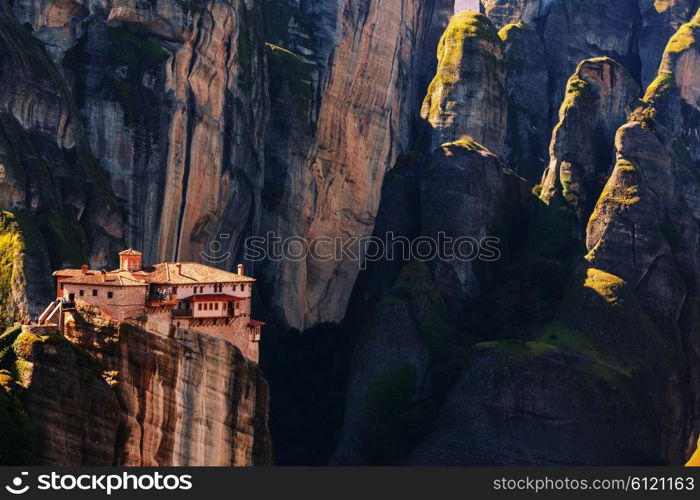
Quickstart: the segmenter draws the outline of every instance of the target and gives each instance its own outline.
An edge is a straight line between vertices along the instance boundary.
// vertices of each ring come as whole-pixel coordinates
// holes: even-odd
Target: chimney
[[[88,266],[85,264],[84,263],[81,267],[81,273],[82,275],[86,275],[88,270]]]
[[[244,274],[244,265],[242,264],[238,264],[237,269],[237,274],[241,276],[245,275]]]
[[[106,282],[107,274],[106,270],[102,269],[104,270],[101,270],[101,280],[102,282]]]
[[[175,271],[177,276],[181,275],[181,270],[182,264],[180,263],[176,263],[175,266]]]

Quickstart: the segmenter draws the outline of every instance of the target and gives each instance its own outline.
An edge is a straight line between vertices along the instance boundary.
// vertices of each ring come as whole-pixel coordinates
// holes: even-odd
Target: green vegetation
[[[380,373],[368,388],[365,411],[368,423],[367,452],[370,463],[379,465],[399,463],[412,448],[423,431],[430,412],[425,406],[425,402],[413,402],[417,387],[417,376],[415,367],[405,363],[401,368]]]
[[[675,78],[673,72],[675,68],[675,63],[682,54],[691,49],[698,49],[700,46],[700,16],[696,15],[694,19],[687,23],[681,26],[669,41],[666,47],[663,58],[661,68],[656,79],[651,83],[646,92],[643,100],[647,103],[652,104],[661,99],[671,90],[675,87]]]
[[[436,75],[429,86],[423,105],[424,110],[428,109],[427,117],[424,112],[423,117],[432,122],[438,119],[443,110],[441,108],[441,99],[435,94],[439,88],[443,96],[448,94],[454,86],[461,80],[462,66],[468,64],[483,64],[491,71],[498,72],[504,69],[501,60],[484,47],[480,48],[481,61],[465,60],[465,45],[482,41],[492,43],[502,47],[502,42],[496,29],[490,20],[484,15],[469,11],[465,11],[453,16],[438,45],[438,66]]]
[[[451,145],[455,145],[466,148],[471,150],[485,152],[489,152],[489,150],[469,136],[464,136],[457,140],[447,144],[447,146]]]
[[[0,337],[0,429],[0,465],[29,465],[33,463],[33,457],[34,439],[31,421],[24,410],[18,396],[21,389],[16,382],[19,376],[19,371],[16,353],[12,347],[21,330],[17,326],[6,330]]]
[[[567,84],[566,92],[562,106],[562,108],[569,108],[579,103],[591,100],[595,97],[588,82],[580,78],[577,71],[569,80]]]
[[[444,40],[439,43],[443,45],[445,41],[450,40],[457,42],[461,42],[465,39],[470,38],[476,38],[494,43],[501,43],[498,32],[489,18],[485,15],[471,11],[463,11],[453,16],[443,36]]]
[[[107,32],[109,39],[113,42],[118,43],[110,48],[110,53],[115,59],[130,62],[136,61],[143,57],[155,61],[165,61],[172,55],[156,42],[141,34],[122,27],[108,27]],[[120,45],[126,47],[121,50]]]
[[[377,377],[368,388],[366,403],[366,412],[371,426],[383,426],[408,407],[415,394],[417,381],[415,367],[407,364],[396,370],[384,372]]]
[[[662,69],[659,72],[655,80],[651,83],[646,92],[644,98],[645,102],[649,103],[659,99],[675,87],[675,82],[673,74],[671,71]]]
[[[512,41],[512,37],[518,36],[521,31],[525,29],[530,29],[524,22],[520,21],[521,22],[506,25],[497,33],[501,41],[505,43]]]
[[[2,369],[0,373],[0,430],[0,465],[9,466],[30,465],[34,463],[34,440],[32,424],[30,419],[24,410],[18,396],[10,373]]]
[[[24,270],[25,242],[20,227],[14,214],[3,211],[0,215],[0,306],[2,313],[0,320],[0,325],[5,327],[19,319],[23,312],[18,306],[17,301],[21,299],[14,295],[24,289]]]

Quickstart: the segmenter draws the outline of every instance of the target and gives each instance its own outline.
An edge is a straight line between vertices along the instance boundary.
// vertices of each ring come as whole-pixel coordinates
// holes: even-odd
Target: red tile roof
[[[252,283],[256,280],[250,277],[222,270],[201,264],[200,263],[161,263],[132,272],[123,270],[108,271],[104,282],[100,270],[87,270],[85,274],[79,269],[67,269],[56,271],[52,275],[62,278],[64,283],[83,283],[99,285],[130,286],[142,286],[146,284],[181,285],[215,283]]]
[[[125,255],[140,256],[143,254],[142,253],[132,248],[129,248],[119,253],[119,255]]]
[[[83,284],[105,286],[147,286],[148,284],[145,280],[136,278],[135,273],[131,273],[124,271],[118,271],[108,272],[103,275],[102,271],[89,270],[84,274],[79,270],[68,269],[54,272],[53,275],[59,277],[63,283]]]
[[[243,301],[247,299],[225,294],[203,294],[201,295],[193,295],[184,299],[186,301],[192,301],[196,302],[205,301]]]
[[[249,322],[249,326],[254,327],[260,327],[265,325],[267,323],[260,321],[251,319]]]

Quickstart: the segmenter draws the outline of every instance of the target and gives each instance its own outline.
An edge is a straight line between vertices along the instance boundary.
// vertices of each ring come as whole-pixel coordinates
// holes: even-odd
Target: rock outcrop
[[[639,50],[634,42],[639,25],[639,16],[636,0],[622,0],[611,2],[605,0],[577,1],[554,1],[543,23],[543,35],[550,77],[551,105],[554,112],[563,100],[568,78],[582,60],[595,57],[611,57],[637,75],[639,64]]]
[[[191,330],[176,329],[167,322],[130,320],[121,324],[106,320],[95,310],[82,308],[66,317],[66,337],[94,357],[117,402],[118,430],[111,445],[111,464],[128,466],[197,465],[239,466],[271,464],[270,435],[267,427],[268,397],[267,384],[256,364],[250,361],[232,344]]]
[[[420,114],[433,128],[431,144],[433,148],[468,136],[496,154],[504,153],[507,121],[507,102],[505,82],[506,73],[503,61],[503,43],[491,21],[482,14],[466,11],[454,16],[440,41],[438,48],[438,71],[429,88]]]
[[[635,79],[644,89],[655,77],[666,43],[679,27],[690,20],[698,6],[697,0],[670,0],[661,2],[652,0],[595,1],[540,0],[482,0],[482,10],[499,28],[520,22],[524,22],[536,28],[545,46],[547,65],[550,81],[550,112],[552,120],[556,122],[556,113],[563,97],[567,78],[584,58],[609,57],[624,65]]]
[[[119,248],[122,235],[122,220],[117,202],[110,190],[106,177],[92,154],[73,98],[60,73],[39,42],[17,20],[6,1],[0,2],[0,177],[0,207],[15,214],[2,217],[14,219],[14,223],[2,223],[6,242],[22,240],[22,252],[8,252],[2,256],[18,266],[15,274],[24,273],[25,280],[2,278],[3,304],[7,314],[4,321],[9,323],[26,315],[37,315],[50,297],[50,287],[39,277],[67,263],[79,265],[87,261],[96,267],[112,264],[108,259]],[[10,264],[9,273],[14,273]]]
[[[673,355],[642,309],[631,288],[618,278],[596,270],[588,270],[587,274],[575,276],[559,318],[548,323],[534,340],[500,340],[476,344],[470,351],[466,369],[447,399],[431,430],[408,461],[415,464],[476,465],[549,465],[626,464],[648,465],[679,461],[679,455],[668,456],[660,445],[665,427],[658,424],[662,409],[658,392],[645,383],[662,374],[673,374]],[[626,321],[624,329],[617,328],[617,321]]]
[[[323,90],[317,110],[315,139],[302,178],[291,181],[296,186],[303,186],[301,206],[295,205],[268,223],[283,238],[291,236],[342,238],[369,236],[372,232],[384,174],[400,152],[408,149],[413,138],[421,89],[434,67],[426,55],[433,51],[436,37],[443,30],[448,14],[448,1],[404,2],[402,10],[376,0],[358,4],[345,2],[338,6],[337,30],[331,40],[334,46],[329,72],[322,79]],[[296,264],[285,262],[286,271],[280,272],[279,263],[262,272],[266,276],[289,276],[289,282],[277,282],[272,288],[274,308],[283,310],[289,325],[301,326],[342,319],[359,269],[358,262],[347,259],[328,261],[309,258]]]
[[[541,197],[547,203],[563,207],[574,216],[573,234],[583,240],[588,219],[605,182],[614,158],[613,142],[616,130],[627,121],[627,116],[635,107],[641,90],[623,66],[609,58],[583,60],[568,82],[566,96],[559,113],[560,119],[553,132],[550,148],[550,163],[543,175]]]
[[[574,54],[617,55],[576,61],[577,69],[569,83],[551,145],[551,163],[543,179],[542,202],[529,209],[525,240],[517,249],[516,264],[479,268],[471,294],[457,302],[453,294],[463,292],[460,280],[441,281],[453,271],[456,277],[468,275],[444,263],[429,263],[432,281],[420,281],[421,271],[410,267],[400,273],[394,288],[375,304],[358,344],[351,377],[361,389],[351,391],[346,408],[346,426],[336,456],[339,462],[438,465],[499,465],[684,464],[694,452],[699,432],[694,409],[698,404],[698,268],[696,242],[700,239],[696,171],[698,160],[698,16],[678,30],[667,45],[658,75],[640,102],[636,40],[640,20],[631,2],[602,3],[553,2],[535,20],[544,42],[549,65],[554,59],[564,66],[574,61]],[[487,200],[491,191],[471,173],[467,185],[434,167],[443,150],[448,163],[466,155],[447,143],[421,168],[415,158],[398,166],[397,179],[387,178],[386,201],[400,206],[417,197],[421,205],[421,234],[431,221],[459,232],[484,214],[485,200],[470,198],[462,213],[460,199],[451,197],[451,189],[468,196],[473,188]],[[455,340],[442,364],[453,371],[439,383],[432,352],[424,336],[415,297],[415,290],[438,291],[432,298],[444,301],[449,320],[439,328]],[[589,41],[572,32],[553,52],[555,20],[563,27],[588,26]],[[411,234],[407,221],[380,209],[381,219]],[[375,455],[376,429],[383,429],[391,443],[383,442],[384,455]],[[562,222],[562,207],[575,215],[577,227]],[[376,394],[396,394],[386,405],[374,406]],[[522,9],[525,2],[491,2]],[[501,268],[495,283],[482,279]],[[463,314],[461,321],[449,322],[457,310]],[[407,186],[406,197],[397,195],[400,186]],[[422,284],[412,289],[408,276]]]
[[[524,22],[529,23],[543,16],[554,1],[552,0],[481,0],[481,10],[500,28],[504,27],[509,24],[520,22]]]
[[[508,240],[513,235],[508,230],[526,205],[526,200],[529,193],[525,182],[502,164],[499,158],[475,142],[468,140],[445,144],[434,153],[432,162],[425,174],[421,186],[421,234],[440,242],[440,234],[457,242],[462,238],[470,238],[480,243],[484,237],[500,237],[499,252],[505,252]],[[460,246],[459,242],[451,251],[455,253],[453,258],[436,257],[429,263],[437,286],[454,317],[458,317],[470,298],[476,294],[480,287],[477,271],[480,250],[471,249],[469,245]],[[482,282],[489,278],[481,275]],[[492,259],[502,258],[500,253]]]
[[[437,410],[425,400],[432,401],[448,387],[456,373],[448,358],[460,349],[458,329],[452,325],[463,323],[466,304],[492,279],[480,260],[482,237],[500,237],[494,250],[507,261],[513,238],[511,228],[517,227],[526,208],[529,193],[525,181],[506,168],[499,158],[471,139],[442,144],[430,158],[419,154],[404,159],[390,172],[384,191],[376,229],[402,239],[413,249],[415,261],[396,269],[401,255],[373,263],[358,281],[355,294],[360,297],[348,314],[370,309],[371,313],[358,339],[351,368],[342,438],[334,456],[334,463],[345,464],[361,463],[388,464],[402,462],[417,444],[424,427]],[[430,242],[437,248],[444,246],[437,254],[421,260],[426,249],[419,241]],[[384,295],[373,301],[379,292]]]
[[[4,393],[2,411],[16,415],[3,431],[7,436],[0,450],[16,455],[6,463],[28,463],[57,466],[99,465],[146,466],[175,466],[182,465],[237,466],[270,465],[272,460],[268,420],[268,386],[256,364],[249,360],[232,344],[194,331],[177,329],[157,320],[117,322],[102,317],[97,309],[81,308],[66,312],[66,338],[55,333],[55,327],[29,326],[11,328],[0,337],[0,362]]]
[[[664,1],[648,0],[639,0],[639,6],[641,18],[641,24],[639,32],[639,52],[642,65],[641,70],[641,79],[642,85],[645,89],[656,77],[658,68],[668,41],[680,27],[691,19],[698,7],[698,0],[668,0]]]

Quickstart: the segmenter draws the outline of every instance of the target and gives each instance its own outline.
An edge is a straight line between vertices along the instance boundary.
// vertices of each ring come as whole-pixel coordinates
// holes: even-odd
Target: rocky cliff
[[[541,197],[547,204],[562,205],[573,215],[573,232],[580,239],[585,232],[587,220],[600,193],[614,157],[612,140],[618,127],[625,123],[628,115],[636,105],[641,90],[623,66],[609,58],[583,60],[568,82],[565,99],[559,113],[560,119],[553,132],[550,148],[550,163],[543,175]]]
[[[482,13],[460,13],[448,23],[452,1],[348,1],[239,0],[63,2],[0,0],[0,209],[0,295],[6,323],[34,313],[50,294],[49,271],[66,263],[104,266],[123,243],[143,248],[147,261],[207,258],[228,269],[243,258],[243,240],[251,235],[352,238],[391,232],[412,244],[443,233],[453,238],[497,237],[499,259],[382,258],[360,273],[358,261],[302,259],[247,263],[261,285],[256,307],[271,318],[261,361],[273,378],[274,426],[288,463],[399,464],[617,465],[683,464],[695,450],[698,434],[698,241],[700,237],[698,0],[482,0]],[[266,384],[259,371],[228,344],[142,320],[113,325],[84,310],[70,321],[70,342],[11,330],[1,339],[0,420],[16,423],[0,444],[18,450],[15,462],[32,463],[31,449],[42,463],[195,464],[265,464],[270,462]],[[101,424],[93,429],[85,424],[88,413]]]
[[[21,25],[5,1],[0,6],[0,89],[0,204],[4,211],[2,229],[4,271],[0,280],[5,325],[24,316],[36,315],[51,296],[51,286],[45,279],[52,269],[68,263],[78,265],[86,261],[95,266],[108,265],[122,238],[122,220],[118,202],[111,193],[105,173],[100,168],[90,149],[80,115],[69,88],[43,46]]]
[[[51,2],[19,1],[13,7],[20,23],[31,27],[34,37],[44,44],[76,98],[77,108],[86,124],[90,148],[109,175],[111,187],[125,209],[124,239],[128,245],[143,249],[146,261],[199,260],[207,251],[211,262],[231,269],[243,257],[245,237],[272,232],[282,238],[364,236],[372,232],[383,174],[399,153],[406,150],[418,131],[417,108],[427,79],[433,74],[430,54],[449,16],[451,1],[403,2],[400,9],[374,0],[357,3],[331,1],[309,4],[294,2],[177,2],[162,0],[148,6],[132,2],[89,2],[58,8]],[[311,258],[283,266],[271,258],[258,271],[269,289],[269,306],[281,320],[294,327],[341,319],[358,269],[357,262],[320,262]],[[208,249],[217,244],[216,256]]]
[[[37,329],[9,330],[0,340],[3,344],[2,365],[17,384],[16,393],[28,421],[26,433],[33,438],[15,452],[26,451],[32,462],[48,465],[118,465],[133,466],[184,465],[269,465],[271,461],[270,435],[267,429],[268,399],[267,383],[258,368],[229,343],[193,331],[176,329],[156,321],[118,323],[104,319],[96,310],[82,309],[66,314],[66,338]]]
[[[576,66],[566,85],[552,97],[561,113],[551,136],[549,167],[536,156],[535,148],[514,150],[524,131],[510,124],[503,158],[522,169],[538,161],[544,171],[543,184],[516,211],[526,216],[505,232],[522,235],[508,242],[508,257],[496,263],[479,262],[471,296],[456,307],[448,307],[459,282],[440,288],[444,265],[405,268],[402,272],[362,278],[357,287],[372,285],[386,291],[376,302],[355,347],[343,434],[336,456],[337,462],[478,465],[684,464],[692,455],[699,435],[695,412],[698,394],[696,305],[698,216],[697,208],[698,128],[697,60],[699,12],[691,20],[687,2],[656,3],[654,16],[648,6],[631,2],[495,2],[482,2],[497,26],[524,20],[534,26],[528,35],[526,23],[505,26],[500,37],[507,49],[511,35],[537,37],[544,43],[543,53],[535,49],[533,58],[547,58],[549,82],[562,82],[561,68]],[[435,198],[420,190],[417,200],[433,208],[444,201],[452,208],[437,219],[449,227],[451,214],[460,214],[459,204],[449,200],[451,189],[488,198],[491,183],[475,177],[463,188],[453,178],[443,182],[429,166],[435,159],[417,156],[396,166],[398,180],[388,175],[377,227],[400,227],[413,238],[429,233],[422,228],[406,230],[408,220],[389,215],[416,193],[412,185],[435,181]],[[534,93],[529,103],[519,92],[529,74],[542,79],[534,64],[528,67],[517,44],[509,48],[516,70],[506,64],[508,118],[543,100]],[[635,46],[669,31],[681,11],[687,23],[661,45],[656,75],[644,95],[639,88],[650,79],[639,70],[652,63],[652,53],[642,55]],[[468,69],[465,61],[447,73],[463,75],[462,87],[481,81],[482,68]],[[481,221],[483,203],[472,201],[458,220]],[[439,357],[433,349],[436,337],[450,347]],[[463,225],[453,233],[468,236],[474,229]],[[449,106],[457,110],[475,94]],[[384,285],[393,274],[394,287]]]

